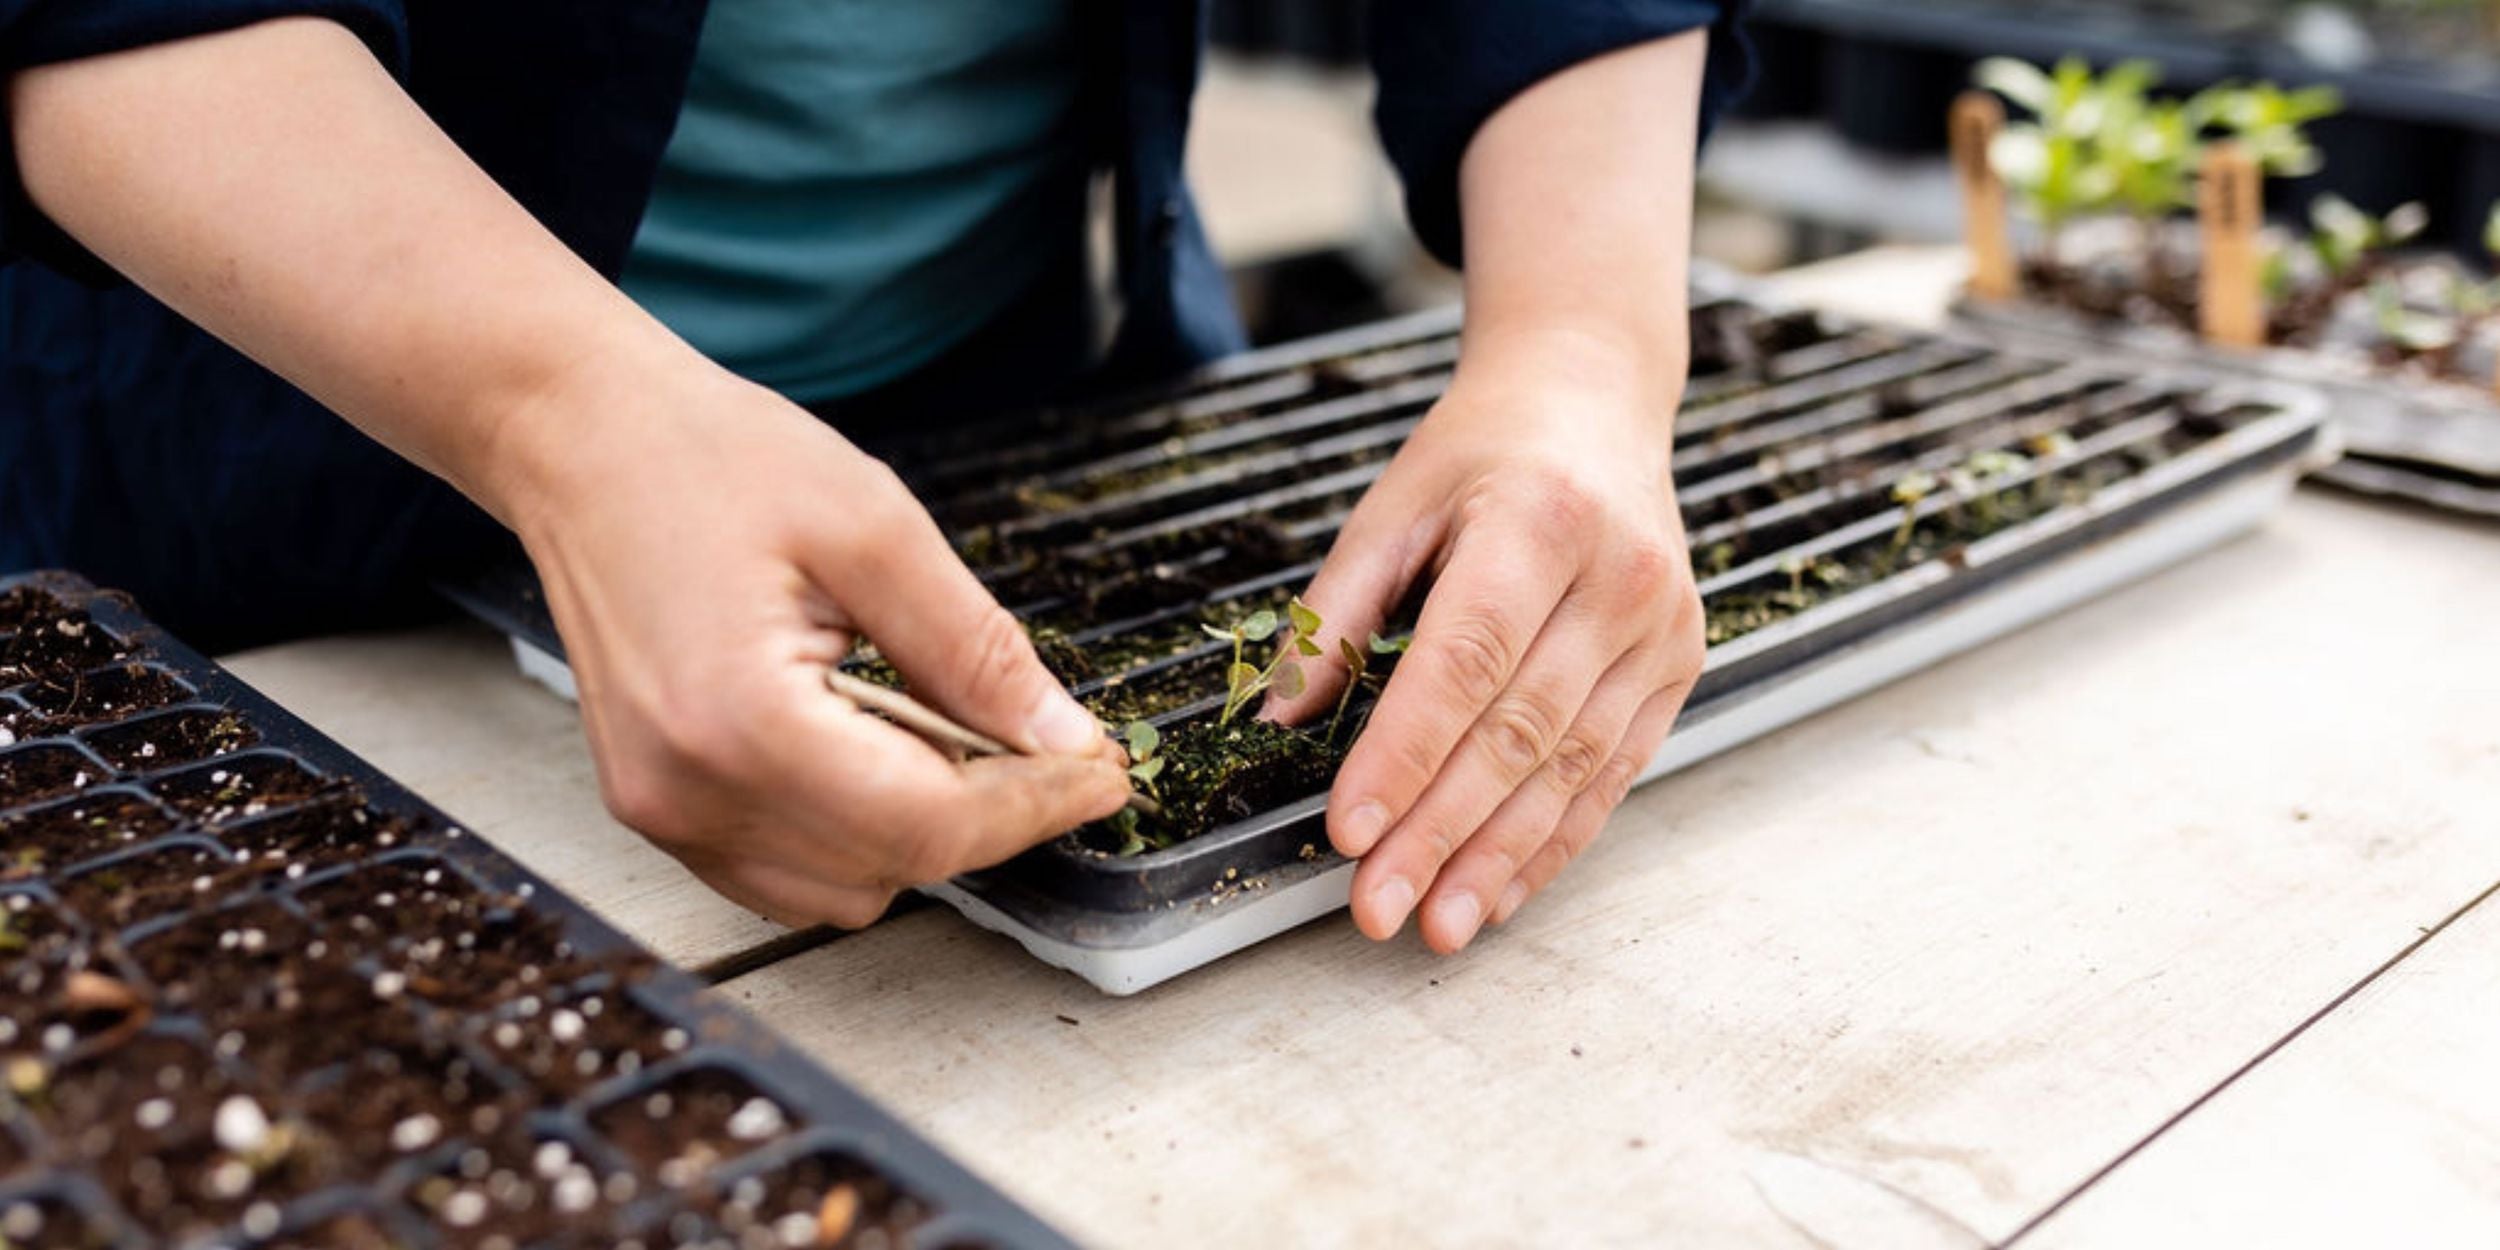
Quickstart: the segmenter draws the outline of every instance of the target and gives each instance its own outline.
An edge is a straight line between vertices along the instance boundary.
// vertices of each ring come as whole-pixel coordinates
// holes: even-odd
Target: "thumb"
[[[907,497],[895,518],[854,558],[859,566],[827,587],[842,611],[910,683],[913,694],[961,722],[1022,751],[1064,755],[1091,755],[1106,741],[1103,726],[1045,669],[1021,624],[988,593],[946,543],[926,513]]]

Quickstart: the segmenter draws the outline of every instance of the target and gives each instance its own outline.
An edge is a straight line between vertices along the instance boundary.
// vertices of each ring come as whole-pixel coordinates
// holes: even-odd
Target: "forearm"
[[[1662,427],[1680,392],[1688,362],[1686,290],[1695,151],[1707,32],[1695,31],[1593,58],[1537,84],[1495,113],[1472,140],[1460,170],[1468,311],[1461,375],[1505,374],[1525,356],[1611,377],[1654,402]]]
[[[12,135],[30,196],[74,237],[154,296],[297,385],[399,452],[451,481],[508,522],[526,503],[527,444],[547,432],[511,429],[552,409],[543,398],[609,362],[700,360],[561,244],[486,176],[421,112],[354,36],[333,23],[301,18],[23,72],[8,84]]]

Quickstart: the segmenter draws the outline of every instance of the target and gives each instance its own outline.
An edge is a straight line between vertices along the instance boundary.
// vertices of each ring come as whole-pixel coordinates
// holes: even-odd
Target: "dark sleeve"
[[[136,48],[289,16],[314,16],[338,21],[359,35],[394,74],[404,77],[407,42],[404,0],[0,0],[0,82],[26,68]],[[90,281],[111,281],[113,273],[68,237],[29,202],[18,168],[4,94],[0,91],[0,265],[27,258]]]
[[[1403,181],[1409,220],[1425,247],[1445,262],[1458,265],[1463,251],[1457,173],[1466,148],[1479,126],[1512,97],[1551,74],[1610,51],[1708,26],[1710,47],[1701,100],[1703,134],[1751,75],[1751,53],[1736,24],[1745,0],[1374,0],[1370,40],[1379,86],[1374,115],[1387,152]]]

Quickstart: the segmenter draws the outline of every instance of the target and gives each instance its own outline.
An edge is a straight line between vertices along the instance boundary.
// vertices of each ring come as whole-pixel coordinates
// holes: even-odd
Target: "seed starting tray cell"
[[[1644,779],[1694,762],[2187,556],[2255,524],[2304,470],[2330,454],[2312,396],[2258,382],[2043,351],[2005,351],[1971,338],[1872,327],[1743,298],[1697,298],[1693,375],[1678,417],[1673,469],[1711,630],[1707,663],[1681,721]],[[1218,714],[1232,648],[1199,632],[1281,602],[1308,580],[1352,506],[1453,377],[1459,319],[1454,308],[1238,357],[1154,395],[970,426],[889,455],[986,582],[1032,629],[1045,658],[1108,723],[1150,718],[1167,741]],[[1119,837],[1090,828],[929,892],[1111,993],[1130,993],[1346,905],[1352,866],[1328,849],[1324,770],[1268,792],[1220,826],[1165,848],[1125,854]],[[528,599],[481,611],[512,631],[525,668],[555,684],[566,680],[552,635],[527,627]]]
[[[61,574],[0,578],[0,1114],[0,1247],[623,1247],[1042,1246],[1067,1244],[828,1074],[406,791],[144,620],[128,603]]]

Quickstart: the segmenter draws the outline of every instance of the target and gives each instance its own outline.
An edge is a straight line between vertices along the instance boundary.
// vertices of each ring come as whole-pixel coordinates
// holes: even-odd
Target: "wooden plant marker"
[[[2009,301],[2019,296],[2019,277],[2009,230],[2006,192],[1991,163],[1989,152],[2004,122],[2004,108],[1992,93],[1971,89],[1958,96],[1950,112],[1950,131],[1954,166],[1960,189],[1971,265],[1970,295],[1984,300]]]
[[[2261,178],[2257,162],[2236,144],[2215,144],[2205,159],[2199,186],[2201,251],[2200,315],[2203,337],[2217,344],[2252,348],[2264,345],[2266,329],[2262,295],[2262,258],[2257,235],[2262,217]]]

